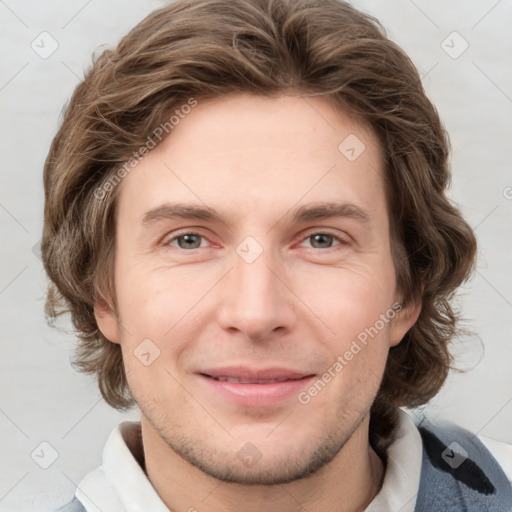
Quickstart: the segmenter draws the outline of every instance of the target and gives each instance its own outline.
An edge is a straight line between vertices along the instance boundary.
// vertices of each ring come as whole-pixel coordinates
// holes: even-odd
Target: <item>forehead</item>
[[[336,109],[325,100],[292,96],[270,98],[248,95],[236,95],[201,101],[185,115],[181,116],[168,137],[147,155],[122,181],[119,210],[134,220],[141,221],[147,211],[166,202],[186,202],[204,206],[230,214],[237,211],[237,218],[259,215],[273,220],[284,211],[310,202],[341,202],[364,206],[377,213],[383,199],[383,158],[377,138],[370,127]]]

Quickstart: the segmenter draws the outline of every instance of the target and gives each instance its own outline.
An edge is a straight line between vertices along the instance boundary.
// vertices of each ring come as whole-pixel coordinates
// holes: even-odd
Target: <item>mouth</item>
[[[316,376],[314,374],[281,368],[273,368],[258,370],[246,367],[210,369],[197,373],[206,385],[209,392],[214,394],[219,398],[243,407],[268,407],[277,405],[297,395]]]
[[[224,376],[213,376],[206,374],[201,374],[208,377],[218,381],[224,382],[228,382],[246,384],[267,384],[272,383],[285,382],[291,380],[300,380],[306,377],[296,378],[292,378],[294,379],[284,377],[273,379],[254,379],[240,378]]]
[[[203,375],[219,380],[233,379],[233,381],[242,381],[245,383],[253,383],[280,382],[288,380],[296,380],[313,375],[305,372],[287,368],[277,367],[271,367],[259,369],[249,366],[232,366],[228,367],[205,369],[200,372]]]

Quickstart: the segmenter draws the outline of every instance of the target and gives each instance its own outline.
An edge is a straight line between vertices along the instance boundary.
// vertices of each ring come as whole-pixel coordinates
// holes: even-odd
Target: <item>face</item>
[[[122,180],[117,213],[115,276],[119,318],[97,305],[96,317],[103,334],[114,343],[120,343],[130,389],[141,411],[143,427],[186,461],[214,477],[241,483],[283,483],[306,476],[331,461],[368,417],[369,410],[378,390],[390,346],[397,344],[416,319],[419,311],[399,308],[383,179],[383,154],[372,131],[321,100],[287,96],[269,99],[244,94],[199,103],[173,128],[172,134],[152,151]]]

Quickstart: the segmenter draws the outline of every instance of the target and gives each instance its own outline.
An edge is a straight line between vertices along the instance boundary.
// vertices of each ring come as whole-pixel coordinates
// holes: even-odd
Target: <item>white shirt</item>
[[[75,494],[89,512],[170,512],[160,498],[132,453],[136,451],[138,422],[123,422],[113,430],[104,448],[101,466],[87,475],[79,484]],[[394,442],[387,450],[388,460],[382,488],[364,512],[413,512],[416,505],[416,497],[419,487],[422,458],[422,440],[416,425],[407,413],[399,408],[399,421]],[[512,484],[512,445],[478,436],[499,463]]]

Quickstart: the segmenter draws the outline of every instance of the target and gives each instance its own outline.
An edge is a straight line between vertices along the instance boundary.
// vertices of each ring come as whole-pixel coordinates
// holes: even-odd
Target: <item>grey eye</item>
[[[308,237],[312,242],[311,243],[311,244],[314,248],[328,248],[331,247],[334,239],[335,238],[331,235],[319,233],[320,234],[315,234]],[[315,245],[315,244],[319,244],[320,245]],[[327,247],[326,246],[325,244],[327,244]]]
[[[186,235],[181,235],[175,238],[178,242],[178,246],[183,249],[193,249],[201,247],[201,242],[202,236],[195,234],[184,234]]]

